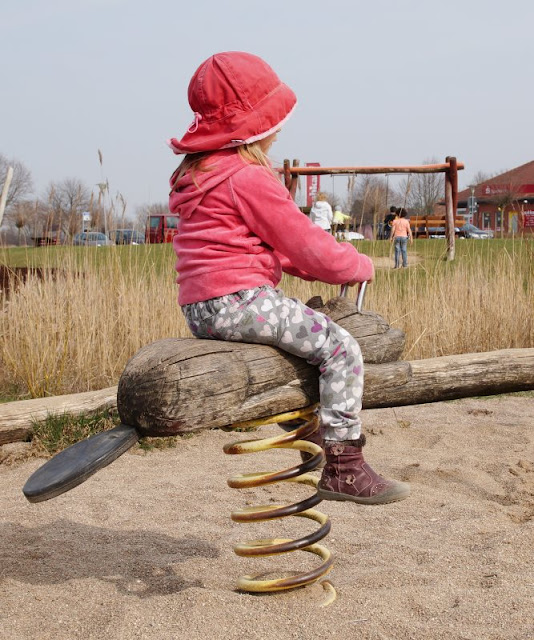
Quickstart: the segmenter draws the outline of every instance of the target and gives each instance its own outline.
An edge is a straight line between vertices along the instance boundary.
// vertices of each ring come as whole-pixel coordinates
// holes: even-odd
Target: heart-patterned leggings
[[[286,297],[282,291],[268,286],[263,286],[183,306],[182,309],[190,329],[195,337],[270,345],[302,358],[319,368],[320,414],[326,440],[338,441],[358,439],[361,432],[360,412],[362,405],[363,383],[363,362],[359,344],[347,331],[332,321],[327,316],[308,307],[298,300]]]

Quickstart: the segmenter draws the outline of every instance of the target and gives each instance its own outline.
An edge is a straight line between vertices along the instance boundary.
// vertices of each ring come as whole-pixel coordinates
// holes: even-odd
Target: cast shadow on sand
[[[217,548],[203,541],[193,538],[175,538],[152,531],[131,530],[121,531],[85,525],[67,520],[59,520],[53,523],[34,527],[26,527],[10,522],[0,524],[0,536],[3,552],[0,556],[0,577],[34,585],[59,584],[75,579],[94,578],[114,585],[121,594],[144,598],[175,593],[191,587],[202,586],[201,581],[183,580],[177,572],[177,565],[191,558],[216,558],[219,554]]]

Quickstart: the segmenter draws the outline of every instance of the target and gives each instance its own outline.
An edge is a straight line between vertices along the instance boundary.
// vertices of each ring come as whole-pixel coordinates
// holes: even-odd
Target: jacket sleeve
[[[304,280],[313,281],[319,280],[317,277],[302,270],[294,266],[289,258],[278,251],[273,250],[274,254],[279,261],[284,272],[290,275],[298,277]]]
[[[374,272],[372,261],[366,256],[359,253],[351,243],[339,243],[333,236],[316,225],[296,206],[286,188],[266,169],[257,165],[250,165],[230,177],[230,185],[234,201],[237,208],[250,230],[272,249],[281,262],[285,272],[310,280],[315,279],[331,284],[340,284],[371,279]]]

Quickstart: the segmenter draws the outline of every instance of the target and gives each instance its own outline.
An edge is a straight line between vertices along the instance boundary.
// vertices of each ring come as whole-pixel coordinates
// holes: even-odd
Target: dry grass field
[[[116,384],[127,360],[144,345],[164,337],[190,335],[177,304],[173,254],[170,245],[100,248],[55,247],[23,250],[0,250],[0,265],[39,267],[39,273],[11,287],[11,292],[0,296],[0,398],[39,397],[98,389]],[[357,248],[372,256],[377,267],[376,280],[368,289],[364,306],[383,315],[391,325],[402,329],[406,334],[405,359],[412,360],[436,356],[534,345],[534,241],[528,240],[458,241],[456,261],[448,263],[444,260],[445,242],[421,240],[415,242],[410,253],[410,268],[393,271],[388,242],[362,242]],[[339,294],[339,288],[319,283],[311,283],[285,276],[280,286],[289,294],[305,301],[316,294],[326,299]]]

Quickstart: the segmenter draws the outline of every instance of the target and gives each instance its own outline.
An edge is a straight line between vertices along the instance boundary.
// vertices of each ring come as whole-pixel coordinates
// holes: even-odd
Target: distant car
[[[442,239],[446,237],[446,231],[445,227],[428,227],[428,233],[429,233],[428,237],[432,239]],[[455,227],[455,237],[462,237],[462,233],[460,228]]]
[[[82,232],[75,235],[73,239],[73,245],[78,246],[112,246],[114,243],[103,233],[90,231],[88,232]]]
[[[364,240],[365,238],[366,237],[362,234],[357,232],[351,231],[347,231],[349,232],[343,232],[343,239],[348,241],[353,240]]]
[[[464,237],[467,238],[486,239],[493,238],[494,236],[493,230],[489,229],[483,230],[469,223],[467,223],[460,229]]]
[[[118,245],[124,244],[128,244],[137,245],[145,243],[145,239],[144,235],[138,231],[131,229],[118,229],[110,232],[110,237],[113,242]]]

